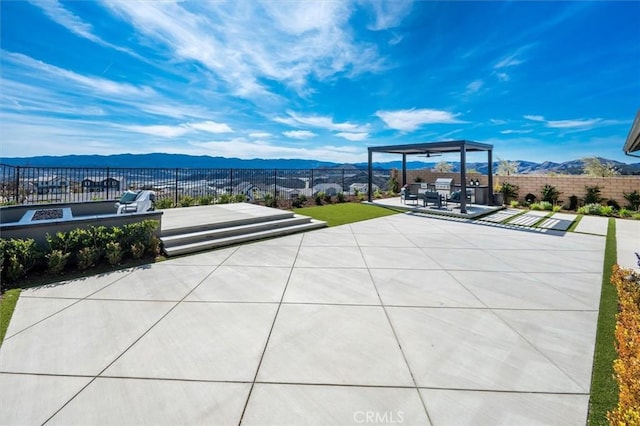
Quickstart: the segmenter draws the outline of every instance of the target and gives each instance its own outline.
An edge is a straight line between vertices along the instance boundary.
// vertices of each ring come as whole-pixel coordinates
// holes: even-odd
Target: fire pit
[[[59,209],[54,209],[38,210],[34,213],[31,219],[32,221],[41,220],[59,219],[63,218],[63,210],[58,208]]]
[[[68,220],[72,218],[72,212],[70,208],[52,208],[48,209],[27,210],[25,213],[19,222],[21,224],[27,224],[35,221],[39,222],[43,222],[61,220]]]

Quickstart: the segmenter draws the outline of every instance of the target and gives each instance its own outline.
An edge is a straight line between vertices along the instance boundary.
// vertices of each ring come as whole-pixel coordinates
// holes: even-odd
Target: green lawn
[[[616,263],[617,259],[615,228],[615,220],[610,217],[608,227],[603,268],[603,274],[601,296],[598,321],[590,399],[588,425],[592,426],[609,424],[606,418],[606,413],[617,405],[618,395],[618,387],[613,375],[613,361],[617,356],[614,343],[615,337],[615,315],[617,311],[617,293],[615,287],[611,284],[612,266]]]
[[[358,203],[340,203],[337,204],[309,207],[294,209],[295,213],[311,217],[315,219],[327,222],[328,226],[336,226],[354,222],[387,216],[399,213],[400,211],[388,208]]]
[[[20,289],[12,289],[7,291],[2,295],[2,299],[0,299],[0,345],[1,345],[5,335],[20,293]]]

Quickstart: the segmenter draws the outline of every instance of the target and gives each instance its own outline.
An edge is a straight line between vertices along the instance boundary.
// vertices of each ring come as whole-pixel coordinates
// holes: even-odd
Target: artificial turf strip
[[[2,299],[0,301],[0,346],[2,343],[4,338],[15,307],[20,293],[20,289],[12,289],[7,291],[2,295]]]
[[[617,308],[617,292],[615,287],[611,284],[612,268],[617,261],[615,220],[610,218],[608,224],[603,270],[602,286],[598,320],[589,407],[588,426],[607,425],[609,424],[605,414],[616,407],[618,400],[618,387],[614,377],[613,362],[617,355],[615,348],[615,328]]]
[[[337,204],[309,207],[294,209],[295,213],[310,217],[318,220],[325,221],[329,227],[336,226],[381,217],[387,216],[399,213],[399,211],[387,208],[357,203],[340,203]]]

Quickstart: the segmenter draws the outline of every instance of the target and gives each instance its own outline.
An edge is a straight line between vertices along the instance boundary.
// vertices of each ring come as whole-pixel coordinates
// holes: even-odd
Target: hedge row
[[[13,286],[33,271],[40,271],[54,276],[62,274],[66,270],[74,268],[81,270],[94,267],[104,260],[113,266],[128,258],[140,259],[146,252],[155,255],[160,254],[160,240],[153,235],[160,222],[152,219],[139,222],[108,228],[104,226],[94,226],[84,229],[79,228],[66,232],[59,232],[54,235],[46,234],[47,247],[43,249],[39,248],[33,239],[0,239],[0,273],[2,290]]]
[[[611,425],[640,425],[640,275],[629,270],[621,269],[615,264],[611,281],[616,288],[618,293],[619,312],[616,316],[616,326],[615,333],[618,358],[614,362],[614,370],[619,389],[619,401],[617,407],[606,415]]]

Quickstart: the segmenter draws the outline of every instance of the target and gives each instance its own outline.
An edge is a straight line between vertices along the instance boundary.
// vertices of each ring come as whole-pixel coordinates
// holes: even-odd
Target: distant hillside
[[[178,154],[154,153],[152,154],[121,154],[105,156],[99,155],[41,156],[14,158],[0,158],[0,163],[19,166],[52,167],[102,167],[125,168],[223,168],[246,169],[302,169],[337,168],[350,170],[368,168],[367,163],[343,164],[311,160],[295,159],[246,159],[205,156],[194,156]],[[567,174],[582,174],[583,168],[583,160],[576,160],[560,163],[546,161],[541,163],[519,160],[518,174],[546,174],[550,173]],[[640,175],[640,163],[629,164],[601,158],[601,161],[614,164],[622,174]],[[410,169],[433,169],[438,162],[408,161],[406,166]],[[374,167],[386,169],[395,168],[399,169],[403,166],[401,160],[391,162],[374,162]],[[486,161],[467,163],[468,168],[486,174],[488,169]],[[451,162],[454,171],[459,171],[459,162]],[[498,166],[495,161],[494,170]]]

